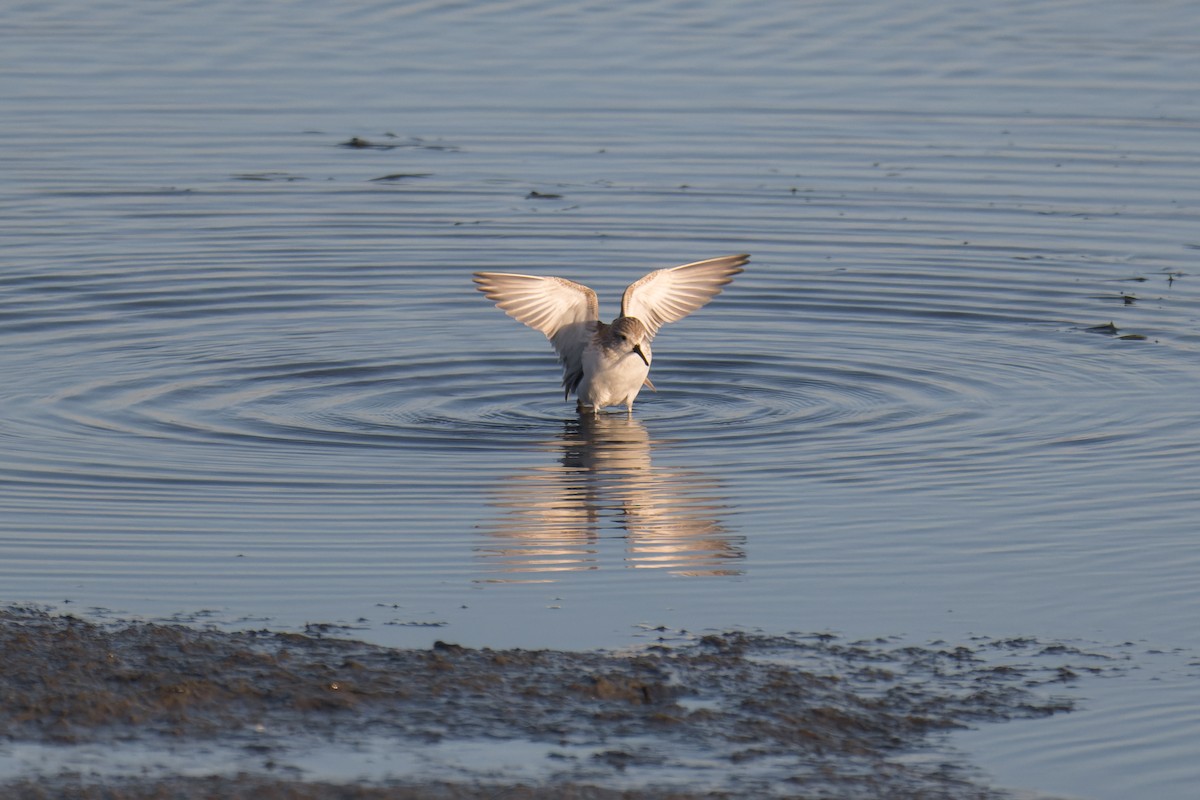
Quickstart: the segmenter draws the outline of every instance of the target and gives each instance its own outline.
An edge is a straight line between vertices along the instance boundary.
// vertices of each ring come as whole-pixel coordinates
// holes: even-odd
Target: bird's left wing
[[[679,320],[705,305],[727,285],[749,260],[749,256],[743,254],[715,258],[651,272],[628,287],[622,297],[621,316],[637,317],[647,328],[652,338],[663,324]]]

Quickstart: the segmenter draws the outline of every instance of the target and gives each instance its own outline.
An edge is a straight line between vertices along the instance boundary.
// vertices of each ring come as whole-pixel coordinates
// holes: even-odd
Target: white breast
[[[592,343],[583,353],[584,376],[578,390],[578,398],[583,404],[600,408],[612,405],[630,405],[641,390],[650,368],[635,352],[609,353]],[[651,355],[648,344],[643,344],[643,351],[650,361]]]

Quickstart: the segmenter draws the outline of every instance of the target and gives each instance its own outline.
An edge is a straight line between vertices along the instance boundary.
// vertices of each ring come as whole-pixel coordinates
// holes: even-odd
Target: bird
[[[611,324],[600,321],[597,294],[587,286],[559,277],[476,271],[473,277],[479,291],[512,318],[546,335],[555,349],[563,369],[564,401],[574,392],[579,414],[590,408],[594,416],[608,406],[624,405],[631,416],[634,401],[644,386],[656,391],[648,376],[652,360],[651,342],[662,326],[679,320],[710,302],[743,268],[751,256],[742,254],[709,259],[653,271],[628,286],[622,296],[620,312]]]

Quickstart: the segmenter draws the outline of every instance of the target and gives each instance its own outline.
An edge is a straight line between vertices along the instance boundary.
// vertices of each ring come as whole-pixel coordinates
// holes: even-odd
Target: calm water
[[[967,734],[956,741],[1002,785],[1096,798],[1189,798],[1200,777],[1200,283],[1200,6],[1193,3],[930,3],[656,2],[576,9],[537,0],[489,4],[189,3],[149,10],[141,2],[22,4],[5,11],[0,112],[0,600],[150,617],[199,614],[228,625],[350,622],[358,636],[385,643],[607,648],[645,639],[648,625],[695,630],[730,626],[928,639],[1030,634],[1096,644],[1130,656],[1129,675],[1077,686],[1081,712]],[[608,318],[624,285],[652,269],[737,251],[754,254],[747,272],[707,309],[663,331],[655,342],[655,394],[643,393],[632,420],[616,414],[581,423],[562,399],[549,343],[491,308],[468,281],[473,269],[564,275],[596,287]],[[338,146],[356,135],[377,147]]]

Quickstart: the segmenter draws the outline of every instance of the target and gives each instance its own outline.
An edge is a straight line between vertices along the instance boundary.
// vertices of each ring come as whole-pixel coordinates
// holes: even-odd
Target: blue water
[[[1000,785],[1094,798],[1188,798],[1197,782],[1200,567],[1200,296],[1193,273],[1200,238],[1200,7],[1190,3],[925,3],[657,2],[572,8],[537,0],[486,5],[353,3],[26,4],[5,12],[0,121],[0,600],[153,618],[181,615],[231,626],[347,622],[359,637],[408,647],[445,639],[469,645],[594,648],[644,641],[653,626],[813,631],[926,640],[1032,634],[1114,649],[1136,662],[1124,678],[1079,682],[1075,714],[984,729],[956,740]],[[649,270],[740,251],[754,259],[724,295],[655,339],[654,393],[643,392],[631,421],[620,414],[582,424],[562,397],[549,343],[492,308],[469,283],[475,269],[560,275],[595,287],[610,317],[624,286]]]

